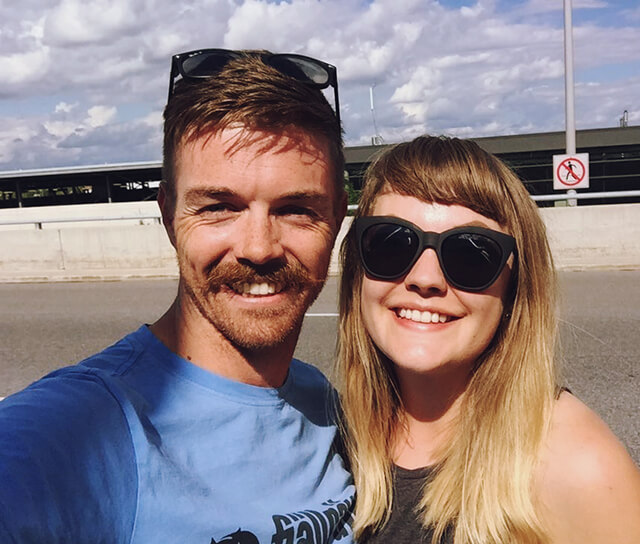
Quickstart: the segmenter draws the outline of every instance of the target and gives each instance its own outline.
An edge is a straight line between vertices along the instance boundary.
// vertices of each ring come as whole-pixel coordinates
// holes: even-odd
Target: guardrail
[[[35,219],[0,219],[0,226],[34,224],[36,229],[41,230],[43,224],[50,223],[66,223],[85,222],[135,220],[145,220],[152,219],[157,223],[161,223],[161,216],[158,210],[158,213],[152,214],[140,214],[130,215],[108,216],[77,217],[71,218],[50,218],[34,220]],[[547,195],[530,195],[534,201],[554,201],[588,199],[640,197],[640,190],[630,190],[628,191],[604,192],[578,193],[574,194],[566,193],[562,193]],[[355,211],[359,205],[356,204],[347,206],[349,211]]]
[[[631,190],[627,191],[605,192],[578,193],[572,194],[565,193],[563,194],[543,195],[531,195],[531,198],[535,201],[546,201],[565,200],[582,199],[615,198],[640,197],[640,190]]]
[[[161,216],[159,212],[156,214],[141,215],[137,214],[133,215],[109,216],[78,217],[70,218],[50,218],[34,220],[33,219],[5,220],[0,219],[0,226],[15,225],[21,225],[34,224],[37,229],[42,229],[42,225],[48,223],[64,223],[87,222],[133,220],[145,220],[152,219],[157,223],[161,223]]]
[[[559,201],[564,200],[587,199],[610,198],[640,197],[640,190],[630,190],[628,191],[602,192],[580,193],[571,194],[567,193],[562,193],[547,195],[530,195],[534,201]],[[354,211],[357,209],[358,205],[349,205],[347,210]]]

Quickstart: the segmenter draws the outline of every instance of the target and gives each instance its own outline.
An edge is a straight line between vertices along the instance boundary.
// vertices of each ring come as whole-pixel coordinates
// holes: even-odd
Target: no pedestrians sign
[[[570,155],[554,155],[553,160],[554,182],[553,186],[554,190],[564,190],[589,187],[589,153],[581,153]]]

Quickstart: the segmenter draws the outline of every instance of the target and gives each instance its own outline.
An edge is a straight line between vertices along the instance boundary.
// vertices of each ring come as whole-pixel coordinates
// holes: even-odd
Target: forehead
[[[498,222],[475,211],[465,206],[456,204],[449,205],[436,202],[427,202],[412,196],[403,195],[393,192],[385,192],[375,199],[371,215],[389,215],[408,220],[418,226],[423,230],[439,232],[462,225],[477,225],[500,231],[504,230]]]
[[[333,172],[328,144],[323,137],[315,137],[299,130],[286,130],[278,132],[255,131],[242,127],[235,127],[189,139],[177,148],[175,174],[177,194],[196,185],[221,185],[244,191],[288,191],[292,190],[322,192],[332,197],[334,191]]]

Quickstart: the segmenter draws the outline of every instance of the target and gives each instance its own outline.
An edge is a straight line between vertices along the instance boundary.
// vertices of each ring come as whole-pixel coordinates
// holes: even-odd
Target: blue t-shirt
[[[197,367],[168,350],[145,325],[111,347],[73,367],[58,370],[0,403],[0,543],[137,544],[163,543],[218,544],[352,543],[350,524],[354,497],[352,481],[336,448],[336,431],[330,398],[333,393],[324,376],[315,368],[294,359],[284,386],[274,390],[231,381]]]

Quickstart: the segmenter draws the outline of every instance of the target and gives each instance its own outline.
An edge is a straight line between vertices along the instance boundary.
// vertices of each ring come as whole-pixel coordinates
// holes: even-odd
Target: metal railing
[[[548,195],[531,195],[531,198],[535,201],[548,201],[582,199],[614,198],[640,197],[640,190],[630,190],[628,191],[595,192],[587,193],[582,193],[568,194],[568,193]]]
[[[547,195],[530,195],[534,201],[553,201],[572,200],[587,199],[616,198],[640,197],[640,190],[630,190],[628,191],[593,192],[589,193],[578,193],[574,194],[562,193]],[[349,211],[355,211],[359,205],[355,204],[347,206]]]
[[[88,222],[113,221],[120,221],[125,220],[132,221],[153,219],[155,223],[161,223],[161,215],[159,213],[142,215],[138,214],[113,216],[100,216],[84,217],[62,218],[26,219],[0,219],[0,226],[15,225],[23,225],[34,224],[37,229],[42,229],[42,225],[48,223],[65,223]]]

